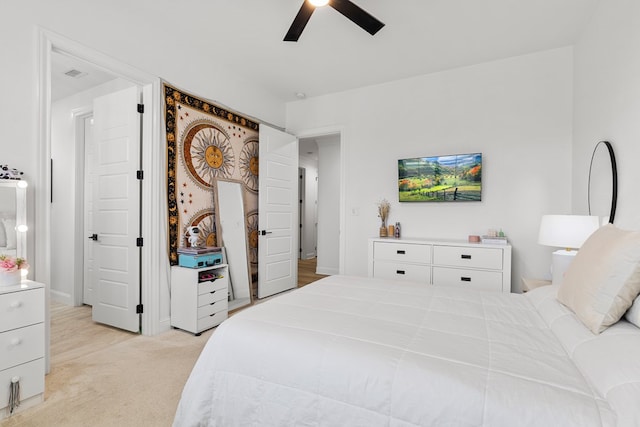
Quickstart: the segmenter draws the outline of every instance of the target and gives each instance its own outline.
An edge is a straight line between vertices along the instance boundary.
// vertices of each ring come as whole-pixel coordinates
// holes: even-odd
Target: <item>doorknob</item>
[[[271,234],[272,232],[264,230],[261,230],[260,232],[260,236],[261,235]]]
[[[98,235],[94,233],[95,234],[92,234],[91,236],[87,237],[92,240],[97,241],[98,239]]]

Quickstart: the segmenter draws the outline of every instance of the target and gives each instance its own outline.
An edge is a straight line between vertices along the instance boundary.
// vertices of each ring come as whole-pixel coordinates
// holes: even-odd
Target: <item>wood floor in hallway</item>
[[[301,287],[327,276],[324,275],[316,274],[317,258],[305,259],[307,260],[299,259],[298,262],[298,287]]]

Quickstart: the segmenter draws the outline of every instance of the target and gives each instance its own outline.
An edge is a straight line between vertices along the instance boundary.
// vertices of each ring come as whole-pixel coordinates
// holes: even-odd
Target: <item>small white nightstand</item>
[[[550,280],[534,279],[527,278],[523,277],[522,280],[522,287],[523,293],[534,289],[542,286],[546,286],[551,285],[552,282]]]

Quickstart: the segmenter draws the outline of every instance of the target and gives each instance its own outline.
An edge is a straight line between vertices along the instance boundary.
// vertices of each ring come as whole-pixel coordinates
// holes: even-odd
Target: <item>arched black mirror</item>
[[[589,215],[595,215],[602,218],[608,217],[608,222],[613,224],[615,216],[617,200],[617,167],[614,152],[611,144],[607,141],[601,141],[596,144],[593,152],[589,169],[588,190],[588,203]]]

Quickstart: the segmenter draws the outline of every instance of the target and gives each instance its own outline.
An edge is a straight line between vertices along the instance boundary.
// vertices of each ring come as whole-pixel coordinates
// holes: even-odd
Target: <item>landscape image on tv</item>
[[[398,185],[400,202],[446,202],[469,201],[481,201],[482,153],[468,154],[425,157],[398,160]]]

